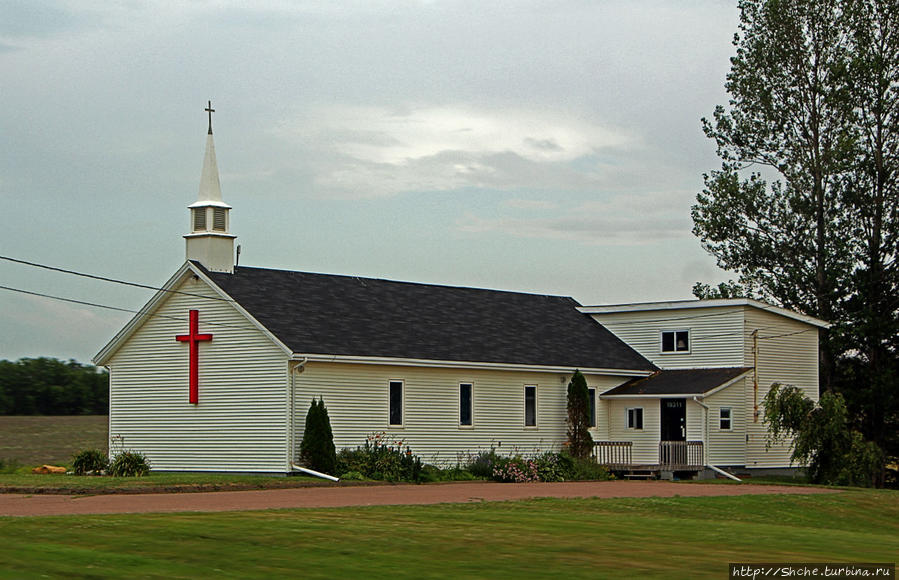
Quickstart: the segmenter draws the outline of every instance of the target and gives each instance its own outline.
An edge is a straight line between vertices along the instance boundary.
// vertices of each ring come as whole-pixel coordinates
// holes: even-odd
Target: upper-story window
[[[662,331],[661,336],[661,353],[690,353],[690,343],[689,330],[671,330],[669,331]]]

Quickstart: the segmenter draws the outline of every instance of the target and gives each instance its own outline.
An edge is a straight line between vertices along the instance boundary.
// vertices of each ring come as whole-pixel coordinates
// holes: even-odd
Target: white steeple
[[[213,111],[210,100],[206,110],[209,115],[209,125],[204,159],[197,201],[189,206],[191,214],[191,233],[184,236],[186,240],[186,256],[188,260],[198,261],[210,271],[233,273],[234,263],[234,240],[236,236],[229,233],[229,214],[231,206],[223,202],[213,140],[211,116]]]

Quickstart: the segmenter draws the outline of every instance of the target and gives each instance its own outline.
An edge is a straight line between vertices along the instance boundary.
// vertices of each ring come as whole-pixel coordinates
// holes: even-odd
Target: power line
[[[28,261],[7,256],[0,255],[0,260],[3,260],[28,266],[82,277],[129,286],[184,295],[228,302],[234,302],[233,300],[221,297],[209,296],[138,283],[86,273],[68,269]]]
[[[74,299],[0,285],[0,289],[23,294],[70,303],[109,310],[130,313],[140,315],[149,318],[158,318],[172,320],[182,322],[188,322],[189,318],[159,314],[152,314],[144,310],[137,310]],[[203,324],[207,325],[240,329],[244,327],[226,323],[207,321],[204,320]],[[204,296],[194,295],[200,297]]]

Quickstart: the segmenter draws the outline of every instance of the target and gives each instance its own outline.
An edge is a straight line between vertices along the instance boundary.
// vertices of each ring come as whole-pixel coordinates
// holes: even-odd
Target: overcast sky
[[[713,143],[703,136],[699,120],[728,100],[723,88],[738,17],[734,1],[514,1],[203,2],[2,0],[0,14],[0,255],[159,286],[183,263],[189,204],[196,200],[206,134],[206,101],[213,101],[215,141],[224,200],[233,206],[230,229],[238,236],[244,265],[563,295],[591,304],[691,298],[692,283],[727,279],[691,233],[690,207],[702,186],[702,173],[718,168]],[[0,291],[0,359],[50,355],[88,362],[132,315]],[[153,293],[0,261],[0,285],[137,310]]]

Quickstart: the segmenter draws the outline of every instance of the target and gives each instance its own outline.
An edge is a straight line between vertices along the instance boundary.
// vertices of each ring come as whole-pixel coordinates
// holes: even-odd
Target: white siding
[[[742,344],[743,316],[740,308],[732,307],[689,309],[595,314],[591,315],[622,340],[656,365],[664,369],[742,366],[744,353]],[[661,332],[665,330],[685,330],[690,331],[690,353],[661,353]]]
[[[632,462],[639,464],[659,464],[659,445],[661,438],[661,399],[646,398],[606,399],[605,403],[607,415],[604,419],[608,425],[608,441],[633,441],[632,454]],[[704,441],[705,411],[700,405],[688,398],[686,402],[686,439],[690,441]],[[643,408],[643,430],[627,429],[627,408]]]
[[[747,413],[745,405],[745,384],[750,381],[743,379],[708,397],[703,401],[709,408],[706,414],[707,425],[706,430],[706,453],[707,461],[717,466],[742,466],[746,464],[746,425]],[[731,431],[720,429],[720,416],[719,412],[722,407],[731,407]]]
[[[786,445],[778,445],[766,450],[766,429],[762,408],[762,401],[774,382],[798,386],[813,400],[818,401],[818,332],[817,327],[755,308],[745,307],[745,366],[753,366],[754,360],[752,331],[758,329],[758,392],[755,396],[751,378],[746,381],[747,441],[747,467],[790,467],[790,448]],[[753,421],[753,409],[756,402],[759,407],[758,421]]]
[[[658,399],[617,399],[608,401],[609,441],[633,441],[632,454],[632,462],[640,464],[659,464],[658,448],[660,439],[660,404]],[[627,429],[627,408],[643,408],[643,430]]]
[[[467,370],[331,363],[309,363],[295,378],[296,448],[301,440],[305,416],[313,397],[323,396],[329,414],[337,448],[361,446],[369,434],[384,431],[396,440],[404,440],[426,463],[451,464],[464,460],[471,454],[494,447],[500,454],[529,453],[560,449],[566,439],[566,412],[567,386],[570,374]],[[388,426],[388,385],[390,380],[404,380],[403,427]],[[459,427],[459,383],[472,383],[473,423],[472,427]],[[524,427],[524,385],[537,385],[537,427]],[[623,378],[587,375],[588,385],[602,392],[622,382]]]
[[[172,293],[153,316],[123,344],[110,361],[110,450],[120,448],[119,436],[125,448],[146,453],[153,469],[180,471],[219,471],[288,472],[287,356],[228,302]],[[175,335],[188,333],[188,312],[191,308],[198,310],[200,333],[213,333],[213,340],[199,345],[199,405],[189,404],[189,344],[175,341]],[[212,298],[218,296],[204,283],[187,275],[178,290]]]

